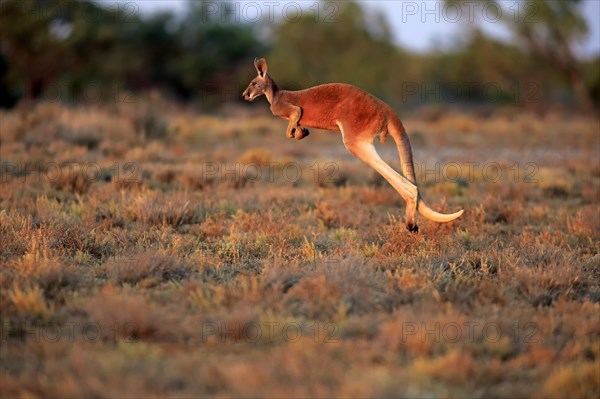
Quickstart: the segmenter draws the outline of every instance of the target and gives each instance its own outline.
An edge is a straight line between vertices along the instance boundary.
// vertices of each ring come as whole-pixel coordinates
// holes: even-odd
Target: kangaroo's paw
[[[295,138],[298,140],[300,140],[308,136],[310,133],[308,129],[301,127],[299,127],[295,129]]]
[[[293,128],[293,129],[286,131],[286,136],[291,139],[292,139],[296,136],[295,135],[296,128]]]

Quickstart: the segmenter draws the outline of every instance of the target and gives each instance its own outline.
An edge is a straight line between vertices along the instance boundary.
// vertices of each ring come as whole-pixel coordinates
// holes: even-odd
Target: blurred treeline
[[[267,56],[270,74],[285,88],[300,88],[327,82],[346,82],[360,87],[399,107],[411,107],[423,104],[514,104],[533,106],[554,104],[585,108],[600,105],[600,59],[580,61],[573,54],[573,45],[588,33],[576,0],[532,1],[540,12],[535,22],[503,20],[515,38],[510,44],[489,38],[474,24],[465,23],[453,46],[423,54],[411,52],[394,44],[389,23],[384,17],[359,3],[338,1],[332,18],[306,11],[299,19],[252,22],[219,13],[207,13],[207,2],[191,1],[185,13],[140,13],[134,3],[103,3],[67,0],[0,0],[0,106],[9,107],[21,100],[51,99],[68,102],[113,100],[127,97],[126,93],[157,93],[177,100],[211,106],[230,101],[239,101],[241,91],[255,73],[252,64],[254,56]]]

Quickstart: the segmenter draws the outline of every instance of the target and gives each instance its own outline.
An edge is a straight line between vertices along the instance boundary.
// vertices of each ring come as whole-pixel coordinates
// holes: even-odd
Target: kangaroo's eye
[[[252,82],[252,86],[255,86],[256,84],[256,82]]]

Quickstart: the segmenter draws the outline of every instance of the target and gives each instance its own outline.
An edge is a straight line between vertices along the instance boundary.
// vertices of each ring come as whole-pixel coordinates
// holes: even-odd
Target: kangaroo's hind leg
[[[371,140],[366,139],[367,136],[358,134],[356,135],[345,132],[343,127],[339,126],[342,132],[344,143],[349,152],[366,163],[374,169],[388,181],[404,199],[407,203],[407,209],[412,209],[416,210],[418,197],[418,191],[416,186],[406,178],[402,176],[386,163],[381,158],[375,149]],[[413,232],[418,231],[418,228],[414,221],[414,213],[411,219],[407,220],[407,228]]]
[[[414,170],[414,166],[411,145],[407,133],[399,119],[396,116],[388,126],[388,131],[393,138],[396,144],[400,161],[402,175],[403,174],[415,187],[417,183]],[[417,200],[412,203],[407,203],[406,211],[405,215],[407,228],[412,232],[418,232],[418,227],[416,223],[416,217],[418,202],[418,197]]]

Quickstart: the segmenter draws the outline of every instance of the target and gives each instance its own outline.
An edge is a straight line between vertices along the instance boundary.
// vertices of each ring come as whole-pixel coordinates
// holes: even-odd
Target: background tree
[[[20,81],[22,95],[28,99],[37,98],[42,92],[44,87],[56,78],[65,65],[65,56],[66,48],[61,36],[60,26],[53,21],[58,21],[61,14],[61,7],[67,2],[63,1],[50,2],[35,0],[11,1],[0,1],[0,47],[2,54],[8,62],[11,68],[7,72],[7,80],[11,82]]]
[[[276,79],[285,86],[298,88],[327,82],[343,82],[356,85],[386,100],[397,96],[390,91],[389,83],[394,80],[393,76],[401,70],[401,53],[392,42],[389,25],[381,14],[367,14],[358,3],[338,3],[339,9],[335,16],[335,22],[319,21],[311,13],[305,13],[299,20],[285,21],[275,27],[273,34],[272,50],[269,55],[269,64]]]
[[[174,67],[176,72],[181,78],[181,85],[184,89],[184,94],[188,98],[196,94],[211,97],[221,102],[235,93],[237,100],[243,88],[239,87],[237,82],[243,69],[247,70],[256,56],[263,53],[266,47],[260,42],[254,26],[221,18],[219,14],[206,13],[206,2],[198,2],[194,1],[189,4],[186,16],[181,22],[177,31],[181,41],[181,56]]]
[[[569,82],[580,106],[586,109],[591,109],[590,98],[584,83],[581,62],[575,57],[573,48],[576,43],[585,37],[588,32],[587,24],[581,13],[581,0],[523,0],[516,4],[512,4],[509,8],[503,6],[502,2],[495,0],[483,0],[488,4],[492,5],[501,10],[501,20],[510,30],[516,42],[537,60],[539,65],[551,66],[561,73],[565,80]],[[465,3],[457,0],[446,0],[447,3],[452,3],[460,7],[465,7]]]

